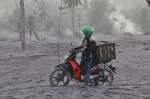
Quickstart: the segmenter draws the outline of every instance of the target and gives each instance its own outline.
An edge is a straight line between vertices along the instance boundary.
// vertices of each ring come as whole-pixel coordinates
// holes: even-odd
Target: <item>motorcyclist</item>
[[[83,28],[79,31],[82,33],[82,36],[84,39],[81,46],[80,46],[74,49],[79,50],[82,52],[81,61],[80,65],[82,69],[82,72],[81,73],[84,78],[84,74],[86,78],[85,79],[85,84],[88,84],[89,82],[89,78],[90,80],[89,76],[89,72],[88,72],[90,68],[92,68],[96,62],[97,61],[96,58],[96,50],[95,52],[96,48],[96,41],[91,37],[93,33],[93,29],[91,27],[87,26]]]

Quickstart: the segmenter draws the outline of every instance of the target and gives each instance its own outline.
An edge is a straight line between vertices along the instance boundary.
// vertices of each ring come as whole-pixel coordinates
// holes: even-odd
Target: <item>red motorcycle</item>
[[[54,87],[61,86],[65,86],[69,84],[70,80],[76,80],[80,82],[84,82],[85,79],[83,75],[83,78],[80,73],[81,73],[82,69],[81,71],[82,66],[81,66],[77,63],[75,59],[76,59],[76,54],[80,52],[78,51],[73,48],[68,52],[70,53],[66,54],[64,58],[66,59],[65,62],[65,63],[60,64],[56,66],[55,65],[55,69],[51,74],[49,78],[49,79],[51,86],[56,86]],[[89,70],[90,76],[90,82],[91,84],[95,84],[96,82],[100,85],[106,85],[111,86],[113,83],[114,78],[113,73],[113,72],[116,73],[115,71],[115,67],[112,67],[112,61],[108,62],[102,63],[96,65],[92,68]]]

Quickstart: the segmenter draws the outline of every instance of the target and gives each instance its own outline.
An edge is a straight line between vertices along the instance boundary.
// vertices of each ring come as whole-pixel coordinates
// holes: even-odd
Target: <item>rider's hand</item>
[[[81,48],[80,51],[83,52],[84,50],[84,48]]]

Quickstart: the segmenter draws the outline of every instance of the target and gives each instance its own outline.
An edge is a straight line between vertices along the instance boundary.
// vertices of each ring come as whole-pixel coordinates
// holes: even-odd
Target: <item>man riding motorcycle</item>
[[[81,46],[80,46],[74,49],[79,50],[82,52],[80,67],[81,65],[82,70],[81,75],[82,73],[82,78],[85,78],[85,85],[88,85],[89,83],[90,76],[89,71],[90,67],[91,69],[93,65],[94,66],[97,60],[96,59],[96,50],[95,52],[96,48],[96,41],[91,37],[93,33],[93,29],[90,27],[88,26],[83,28],[79,31],[82,32],[82,36],[84,39]]]
[[[55,65],[55,70],[51,73],[49,79],[51,86],[65,86],[69,84],[70,80],[76,80],[80,82],[86,81],[85,82],[85,86],[88,86],[90,81],[91,84],[100,85],[106,85],[111,86],[113,83],[114,79],[113,72],[116,73],[115,71],[115,67],[112,67],[112,62],[111,60],[105,61],[101,63],[97,60],[97,56],[96,51],[97,48],[96,41],[92,39],[93,29],[90,27],[89,26],[82,28],[80,31],[82,32],[82,36],[84,39],[81,46],[80,46],[76,48],[71,48],[71,49],[65,56],[65,62],[57,65],[56,67]],[[81,62],[79,66],[78,62],[76,60],[76,55],[78,52],[82,52]],[[113,47],[111,46],[110,46],[111,48]]]

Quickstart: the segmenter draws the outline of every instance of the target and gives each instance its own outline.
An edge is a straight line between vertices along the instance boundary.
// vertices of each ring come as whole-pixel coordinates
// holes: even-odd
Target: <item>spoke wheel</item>
[[[51,73],[51,74],[49,78],[49,83],[50,81],[51,86],[55,87],[59,86],[62,87],[60,86],[65,86],[69,84],[70,80],[70,76],[69,72],[64,69],[57,69],[55,70]]]
[[[106,86],[111,86],[113,83],[114,78],[113,74],[111,70],[107,68],[106,67],[103,71],[103,75],[101,72],[100,76],[101,74],[103,76],[102,80],[100,80],[98,81],[102,84],[99,85]]]

